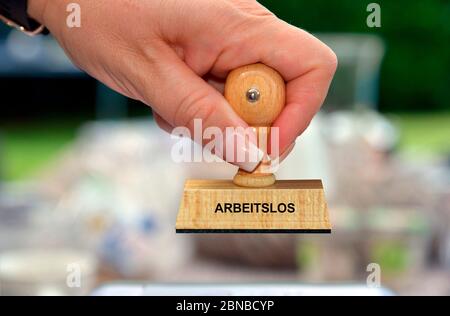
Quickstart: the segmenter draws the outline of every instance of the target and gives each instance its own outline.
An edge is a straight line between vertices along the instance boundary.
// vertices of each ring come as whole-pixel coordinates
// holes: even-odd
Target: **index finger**
[[[279,19],[272,19],[268,22],[255,29],[250,28],[244,33],[239,34],[239,45],[231,46],[231,48],[223,52],[214,65],[212,72],[217,77],[224,78],[230,70],[245,65],[261,62],[278,71],[286,82],[286,106],[272,125],[278,127],[280,136],[279,147],[279,153],[283,153],[308,126],[314,116],[318,111],[324,101],[337,66],[337,58],[333,51],[314,36]]]
[[[284,45],[280,48],[272,47],[272,51],[268,51],[262,57],[262,62],[280,72],[287,83],[286,88],[286,106],[273,124],[273,126],[279,128],[280,141],[279,146],[279,152],[282,153],[293,143],[298,136],[302,134],[309,125],[314,116],[319,110],[325,99],[333,77],[337,67],[337,58],[333,51],[313,36],[299,29],[290,26],[289,32],[281,33],[278,39],[274,39],[277,44]]]

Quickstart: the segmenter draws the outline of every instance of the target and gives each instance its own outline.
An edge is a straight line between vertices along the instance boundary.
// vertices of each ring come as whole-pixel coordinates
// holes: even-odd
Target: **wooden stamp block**
[[[281,112],[285,104],[285,83],[280,74],[273,69],[262,64],[254,64],[235,69],[228,75],[225,87],[225,97],[237,114],[251,126],[262,140],[257,146],[266,156],[253,171],[249,172],[240,169],[232,181],[220,180],[187,180],[177,219],[176,228],[177,233],[331,233],[331,227],[321,180],[287,180],[277,181],[271,171],[271,161],[268,155],[267,145],[270,126]]]
[[[331,233],[331,227],[328,216],[327,206],[321,180],[281,180],[270,186],[262,188],[246,188],[235,185],[232,181],[222,180],[187,180],[177,219],[176,228],[177,233]]]

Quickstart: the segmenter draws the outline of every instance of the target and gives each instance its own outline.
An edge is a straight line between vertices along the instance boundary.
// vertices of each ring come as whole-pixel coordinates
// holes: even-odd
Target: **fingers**
[[[160,128],[170,134],[173,130],[175,128],[171,125],[165,120],[157,113],[154,110],[153,112],[153,116],[159,128]]]
[[[234,68],[247,64],[261,62],[277,70],[282,76],[286,82],[286,106],[273,125],[280,128],[280,145],[279,152],[285,151],[308,126],[314,116],[319,110],[327,94],[333,76],[337,66],[337,59],[333,51],[315,37],[306,32],[273,17],[258,27],[249,28],[247,32],[241,35],[238,42],[240,46],[232,47],[221,55],[212,70],[215,75],[221,77]]]
[[[311,35],[282,22],[290,32],[278,34],[278,42],[286,44],[282,49],[276,50],[266,49],[262,56],[263,62],[272,67],[278,70],[287,82],[286,91],[286,106],[272,126],[279,128],[280,138],[280,152],[284,152],[309,125],[314,116],[319,110],[325,99],[337,66],[337,59],[335,54],[327,46]]]
[[[280,142],[280,152],[282,152],[302,134],[309,125],[314,116],[319,110],[325,99],[330,85],[333,71],[325,67],[316,69],[291,81],[287,84],[286,105],[282,112],[272,125],[279,128]]]
[[[181,60],[177,56],[170,47],[160,48],[159,56],[159,60],[152,65],[152,69],[148,71],[154,75],[146,77],[145,71],[141,71],[142,75],[143,87],[139,90],[144,91],[145,101],[154,108],[159,115],[172,126],[183,126],[188,127],[192,132],[194,129],[194,119],[202,119],[204,128],[214,126],[223,129],[229,126],[243,127],[247,127],[246,123],[235,113],[219,91],[215,89],[195,73]]]
[[[207,75],[203,77],[211,86],[222,94],[224,93],[225,83],[225,79],[215,77],[210,74]]]
[[[155,75],[157,79],[148,83],[148,90],[157,92],[148,95],[147,99],[161,117],[156,120],[166,128],[170,126],[186,126],[194,133],[194,119],[202,118],[203,130],[209,127],[218,127],[222,130],[229,126],[240,127],[247,127],[246,123],[236,115],[219,91],[222,87],[221,82],[229,71],[244,65],[261,62],[277,70],[286,82],[286,107],[272,125],[279,128],[279,152],[284,152],[308,126],[324,101],[337,66],[337,57],[327,46],[310,34],[275,18],[272,18],[257,26],[249,24],[246,32],[238,35],[238,39],[231,40],[232,45],[227,45],[211,68],[210,76],[205,78],[212,86],[200,77],[169,48],[162,55],[164,59],[157,62]]]
[[[193,138],[197,141],[200,132],[200,140],[203,145],[211,140],[203,140],[204,131],[208,128],[213,128],[222,132],[223,139],[221,148],[215,148],[218,153],[228,161],[235,164],[248,171],[253,171],[262,159],[264,155],[250,139],[242,131],[249,126],[236,114],[221,93],[193,72],[169,47],[160,56],[164,59],[159,61],[157,65],[153,65],[153,75],[144,81],[146,86],[139,90],[146,91],[144,98],[147,103],[151,104],[157,114],[155,118],[157,122],[163,129],[167,130],[173,127],[183,126],[189,129]],[[235,127],[236,133],[224,133],[227,127]],[[201,120],[201,125],[199,130],[198,120]]]

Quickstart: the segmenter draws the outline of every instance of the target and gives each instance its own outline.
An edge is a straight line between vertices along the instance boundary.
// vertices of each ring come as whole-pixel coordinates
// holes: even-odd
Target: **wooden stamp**
[[[270,172],[270,159],[264,159],[257,169],[250,173],[240,169],[233,180],[190,180],[186,182],[176,224],[176,233],[331,233],[331,225],[329,219],[327,205],[321,180],[276,180],[274,175]],[[234,109],[258,134],[258,147],[266,153],[271,124],[278,116],[285,104],[285,84],[280,74],[271,68],[262,64],[255,64],[236,69],[229,74],[225,87],[225,97]]]

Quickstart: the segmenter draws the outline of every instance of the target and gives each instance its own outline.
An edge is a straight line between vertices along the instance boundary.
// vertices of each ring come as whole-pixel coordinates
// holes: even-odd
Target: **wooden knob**
[[[273,69],[263,64],[253,64],[233,70],[227,77],[224,96],[238,115],[250,126],[255,128],[258,134],[258,141],[261,141],[260,136],[264,136],[263,144],[258,144],[260,149],[264,151],[267,157],[267,146],[270,127],[281,112],[285,104],[285,84],[283,79],[279,73]],[[247,187],[263,187],[272,185],[275,181],[274,175],[270,173],[266,173],[264,164],[268,161],[264,158],[262,163],[254,172],[250,173],[240,169],[233,180],[236,185]]]
[[[254,64],[252,65],[244,66],[234,70],[227,77],[225,88],[225,97],[238,115],[249,125],[254,127],[271,126],[282,110],[285,104],[285,84],[283,79],[279,73],[273,69],[263,64]]]

